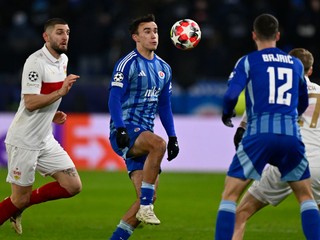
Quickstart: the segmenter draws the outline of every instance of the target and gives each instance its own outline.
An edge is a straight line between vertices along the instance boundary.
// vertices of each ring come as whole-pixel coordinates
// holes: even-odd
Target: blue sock
[[[132,226],[125,222],[121,220],[116,229],[113,233],[113,234],[110,239],[111,240],[126,240],[132,235],[134,228]]]
[[[302,201],[300,208],[302,224],[303,231],[305,236],[307,240],[320,239],[320,219],[318,206],[314,200],[307,200],[303,202]]]
[[[141,190],[140,203],[142,205],[149,205],[153,203],[153,197],[155,188],[154,184],[150,184],[145,182],[142,182]]]
[[[215,238],[217,240],[231,240],[233,235],[234,229],[235,221],[236,203],[232,201],[221,200],[216,221]]]

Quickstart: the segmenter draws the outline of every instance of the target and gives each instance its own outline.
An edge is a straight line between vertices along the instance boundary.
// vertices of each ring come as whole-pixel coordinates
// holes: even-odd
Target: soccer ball
[[[175,47],[182,50],[189,50],[197,46],[200,41],[201,37],[201,31],[199,26],[194,20],[188,19],[184,19],[176,22],[172,27],[170,33],[170,37]]]

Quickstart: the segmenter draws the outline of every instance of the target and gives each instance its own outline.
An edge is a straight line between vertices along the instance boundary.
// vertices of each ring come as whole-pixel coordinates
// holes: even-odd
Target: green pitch
[[[4,223],[0,228],[0,239],[9,240],[17,239],[22,240],[96,240],[109,239],[121,217],[129,207],[135,198],[132,186],[125,172],[80,172],[83,183],[83,191],[73,198],[54,201],[32,206],[23,213],[23,236],[17,236],[12,230],[9,222]],[[158,226],[150,226],[144,225],[138,228],[130,239],[135,240],[194,240],[213,239],[216,214],[224,182],[224,174],[214,173],[182,173],[162,172],[160,180],[160,186],[158,192],[158,199],[155,205],[155,211],[162,223]],[[248,222],[245,239],[299,240],[304,239],[300,222],[299,207],[292,195],[277,207],[267,207],[261,211]],[[9,194],[10,186],[5,182],[6,170],[0,169],[0,199],[4,198]],[[36,181],[36,188],[52,178],[43,178],[37,174]]]

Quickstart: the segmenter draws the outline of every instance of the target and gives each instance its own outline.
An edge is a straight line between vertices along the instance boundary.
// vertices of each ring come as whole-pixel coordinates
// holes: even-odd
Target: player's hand
[[[243,133],[244,135],[245,129],[242,127],[238,127],[234,136],[234,144],[236,149],[236,151],[238,147],[240,142],[241,142],[241,141],[243,137]]]
[[[67,114],[61,111],[57,111],[54,116],[53,121],[54,123],[58,124],[62,124],[66,121],[67,117]]]
[[[172,160],[178,155],[179,151],[179,147],[177,139],[177,137],[169,137],[169,140],[167,146],[168,156],[167,160],[170,161]]]
[[[224,124],[225,125],[228,127],[234,127],[233,123],[232,122],[231,118],[236,116],[235,110],[232,110],[234,111],[230,114],[225,114],[223,111],[222,117],[222,121]]]
[[[130,141],[130,139],[126,128],[124,127],[119,127],[118,129],[117,127],[116,140],[117,144],[119,148],[122,148],[129,147]]]
[[[73,74],[71,74],[67,76],[64,81],[61,88],[58,91],[59,95],[64,96],[68,93],[72,86],[77,80],[77,79],[81,77],[80,76]]]

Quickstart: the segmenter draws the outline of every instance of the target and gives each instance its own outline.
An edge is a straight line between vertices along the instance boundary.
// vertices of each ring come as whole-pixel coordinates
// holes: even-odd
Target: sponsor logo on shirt
[[[151,89],[147,89],[144,95],[144,96],[148,98],[157,97],[159,96],[161,88],[160,90],[160,88],[156,88],[155,86]]]

